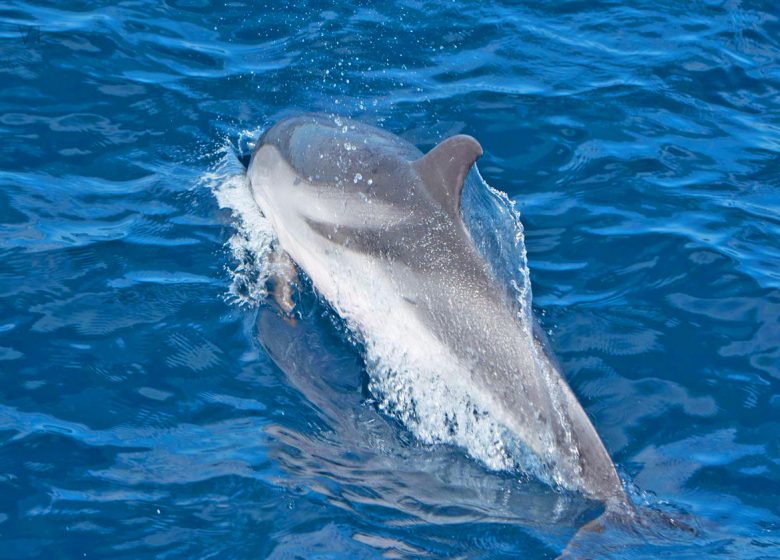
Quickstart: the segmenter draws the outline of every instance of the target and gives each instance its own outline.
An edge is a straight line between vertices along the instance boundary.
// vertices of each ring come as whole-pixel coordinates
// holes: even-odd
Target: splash
[[[228,141],[216,151],[217,160],[209,172],[202,177],[201,184],[212,191],[220,208],[230,211],[236,231],[227,242],[227,246],[233,258],[233,262],[228,266],[231,282],[228,292],[228,298],[239,305],[253,307],[263,302],[268,295],[266,286],[271,269],[270,256],[277,240],[270,223],[259,211],[248,187],[245,171],[238,158],[238,153],[242,148],[251,147],[251,139],[258,137],[258,131],[247,131],[241,133],[236,147]]]
[[[483,178],[475,164],[467,177],[462,194],[462,217],[475,245],[491,268],[494,275],[506,291],[507,300],[513,304],[518,324],[525,334],[526,340],[532,341],[536,338],[535,319],[533,315],[531,282],[520,212],[507,194],[492,187]],[[537,375],[544,378],[561,431],[566,450],[563,454],[554,441],[548,441],[547,452],[543,457],[535,456],[511,435],[506,436],[513,440],[514,455],[520,468],[557,487],[577,490],[581,483],[581,472],[578,459],[579,453],[565,411],[564,399],[557,380],[558,374],[540,345],[532,343],[527,346],[537,367]]]
[[[462,195],[462,216],[474,243],[490,266],[494,275],[507,290],[508,300],[514,303],[519,322],[529,336],[532,332],[533,327],[531,283],[524,240],[524,229],[520,219],[520,214],[512,200],[504,193],[492,187],[483,179],[475,164],[466,179]]]

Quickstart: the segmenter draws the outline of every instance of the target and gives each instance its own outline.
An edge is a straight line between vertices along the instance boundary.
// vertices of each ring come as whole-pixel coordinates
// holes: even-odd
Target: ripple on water
[[[639,502],[692,515],[700,535],[653,537],[638,545],[625,535],[598,534],[594,557],[778,557],[778,457],[780,270],[778,73],[780,25],[773,2],[438,3],[294,3],[170,0],[163,2],[38,4],[20,0],[1,15],[0,176],[0,535],[5,557],[287,557],[291,556],[553,558],[564,548],[575,528],[599,513],[599,507],[519,475],[489,470],[454,446],[426,444],[377,408],[362,361],[340,326],[305,289],[297,328],[268,313],[262,261],[274,238],[246,198],[233,215],[223,199],[244,186],[230,143],[248,153],[251,139],[280,116],[299,110],[335,111],[397,132],[425,150],[452,133],[474,134],[486,150],[479,167],[487,182],[508,193],[522,213],[536,311],[567,376]]]

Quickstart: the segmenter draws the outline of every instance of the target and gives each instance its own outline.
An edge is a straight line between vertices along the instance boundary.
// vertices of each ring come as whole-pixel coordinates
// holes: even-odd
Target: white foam
[[[201,183],[212,191],[220,207],[231,212],[236,230],[227,243],[234,259],[229,269],[231,283],[228,294],[230,299],[241,305],[255,306],[262,302],[267,296],[266,286],[270,270],[270,256],[276,237],[270,223],[259,210],[250,192],[244,170],[237,158],[235,148],[227,142],[217,153],[219,159],[209,172],[202,177]],[[243,137],[257,137],[257,132],[245,131]]]

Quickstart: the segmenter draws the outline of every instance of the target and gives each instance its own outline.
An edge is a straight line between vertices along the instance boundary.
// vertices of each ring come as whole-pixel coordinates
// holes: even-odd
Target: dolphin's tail
[[[578,529],[558,558],[562,559],[605,558],[621,556],[630,548],[653,542],[668,542],[682,539],[687,541],[698,534],[691,518],[680,514],[673,515],[650,507],[637,507],[632,504],[608,505],[604,512],[599,516]]]
[[[601,515],[580,527],[569,541],[566,547],[558,557],[558,560],[588,558],[600,558],[609,556],[616,546],[615,535],[632,529],[633,520],[612,508],[608,507]]]

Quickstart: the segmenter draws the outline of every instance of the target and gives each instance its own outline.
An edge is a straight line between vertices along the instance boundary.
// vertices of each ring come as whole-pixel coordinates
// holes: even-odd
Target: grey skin
[[[474,138],[462,134],[448,138],[425,155],[409,142],[377,128],[346,119],[308,114],[284,119],[268,130],[258,142],[248,169],[249,184],[258,207],[271,222],[282,250],[310,279],[316,291],[366,337],[383,329],[414,333],[413,339],[446,355],[465,372],[466,382],[488,396],[498,419],[552,473],[554,482],[605,503],[610,512],[625,508],[628,502],[616,469],[594,427],[538,338],[521,322],[507,293],[475,246],[461,217],[460,200],[465,177],[483,150]],[[290,308],[289,292],[282,289],[281,306]],[[290,281],[291,265],[279,266]],[[411,343],[409,350],[411,360],[415,351]]]

